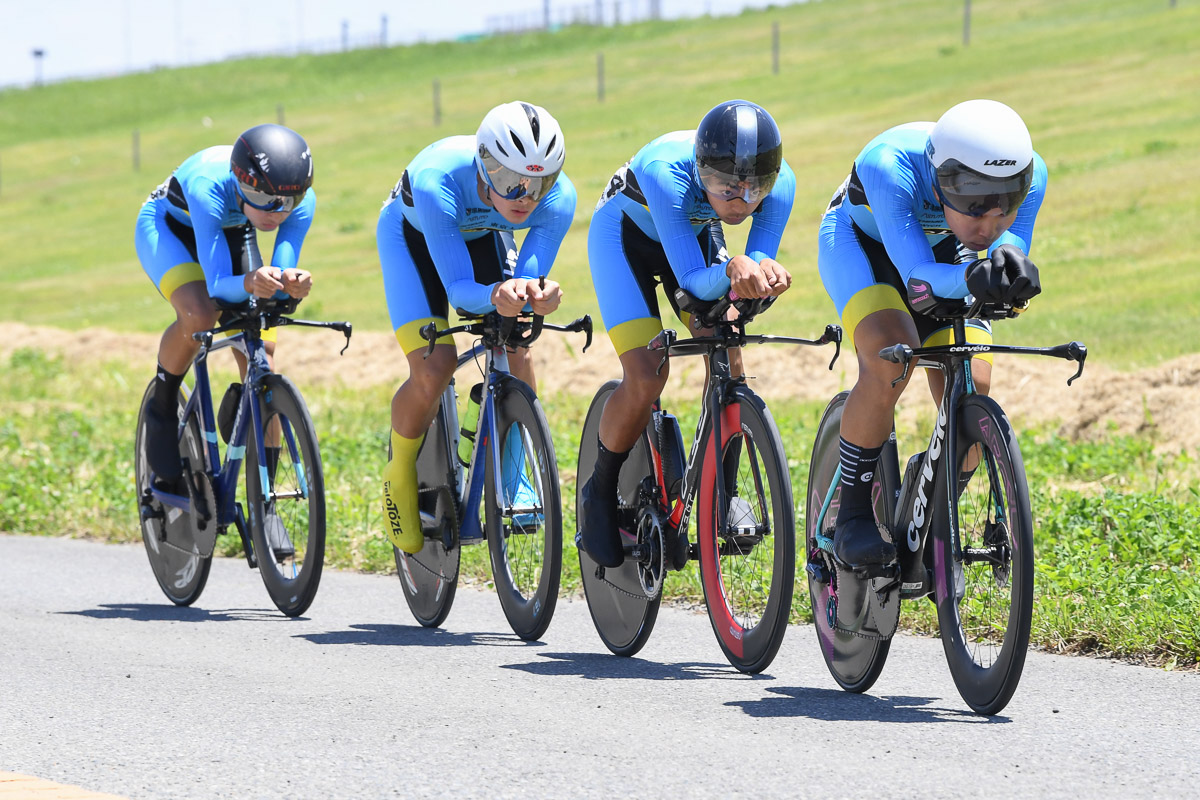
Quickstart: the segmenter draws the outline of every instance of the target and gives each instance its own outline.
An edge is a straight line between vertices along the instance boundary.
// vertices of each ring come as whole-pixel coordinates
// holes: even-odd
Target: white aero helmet
[[[508,201],[527,196],[538,202],[549,192],[561,172],[565,159],[565,150],[562,131],[556,120],[543,108],[525,102],[515,101],[497,106],[486,114],[477,132],[475,160],[480,176],[495,193]]]
[[[1020,116],[1004,103],[978,98],[961,103],[945,112],[931,130],[926,151],[936,173],[937,191],[943,204],[962,214],[979,216],[996,207],[1007,216],[1020,206],[1031,186],[1033,171],[1033,150],[1030,135]]]

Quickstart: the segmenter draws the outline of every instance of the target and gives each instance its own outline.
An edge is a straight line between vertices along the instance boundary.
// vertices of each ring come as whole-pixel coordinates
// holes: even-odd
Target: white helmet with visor
[[[980,216],[997,207],[1005,215],[1011,214],[1021,205],[1032,184],[1033,166],[1033,150],[1030,135],[1020,116],[1005,104],[993,100],[977,99],[961,103],[946,111],[930,131],[926,152],[936,173],[937,191],[943,205],[968,216]]]
[[[558,123],[544,108],[524,102],[515,101],[497,106],[486,114],[477,132],[475,160],[480,177],[494,193],[507,200],[515,200],[526,196],[538,202],[550,191],[562,170],[565,159],[563,135]]]

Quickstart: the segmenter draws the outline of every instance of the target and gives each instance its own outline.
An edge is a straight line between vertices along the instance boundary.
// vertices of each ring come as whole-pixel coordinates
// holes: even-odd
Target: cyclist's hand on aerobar
[[[283,290],[292,298],[301,299],[308,296],[312,287],[312,277],[310,272],[296,268],[290,268],[282,271],[281,279]]]
[[[1009,282],[1009,296],[1012,302],[1029,300],[1041,292],[1040,279],[1038,269],[1024,252],[1014,245],[1008,244],[996,248],[991,255],[992,262],[995,267],[1003,270]]]
[[[534,314],[544,316],[551,314],[558,308],[562,297],[562,292],[560,286],[556,281],[536,279],[529,279],[527,283],[527,294],[531,308]]]
[[[765,259],[760,263],[745,255],[737,255],[725,263],[725,271],[731,282],[731,290],[740,297],[751,298],[761,298],[773,295],[779,295],[791,285],[791,275],[773,259]]]
[[[493,290],[491,297],[491,301],[500,315],[506,317],[514,317],[521,313],[529,299],[527,288],[529,281],[523,278],[507,279],[497,284]],[[534,280],[535,288],[538,282]]]
[[[965,276],[968,290],[981,302],[1012,304],[1032,298],[1041,292],[1039,273],[1035,265],[1020,249],[1012,245],[1002,245],[994,250],[990,258],[979,259],[968,265]]]
[[[273,297],[275,293],[285,290],[282,281],[282,270],[272,266],[263,266],[245,275],[243,282],[245,290],[256,297],[265,299]]]

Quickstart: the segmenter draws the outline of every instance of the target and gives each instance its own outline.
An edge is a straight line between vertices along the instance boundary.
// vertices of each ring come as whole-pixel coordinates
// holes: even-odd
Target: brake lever
[[[673,329],[664,329],[651,340],[647,345],[647,350],[663,350],[663,356],[659,364],[656,369],[656,375],[660,375],[669,358],[669,349],[675,342],[677,338],[677,332]]]
[[[419,329],[420,336],[429,342],[425,353],[423,357],[427,359],[433,352],[436,346],[437,334],[436,323],[431,322]]]
[[[1068,387],[1078,378],[1082,375],[1087,354],[1087,348],[1083,343],[1076,341],[1072,341],[1067,346],[1067,356],[1068,360],[1077,361],[1079,365],[1075,374],[1067,380]]]
[[[825,331],[821,338],[822,342],[835,344],[835,354],[829,364],[828,368],[831,372],[840,355],[840,349],[843,336],[843,330],[839,325],[833,324],[827,324]]]

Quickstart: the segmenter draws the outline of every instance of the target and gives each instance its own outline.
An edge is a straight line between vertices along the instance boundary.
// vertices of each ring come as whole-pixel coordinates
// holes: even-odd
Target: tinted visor
[[[522,174],[508,168],[491,155],[485,146],[479,145],[478,153],[485,171],[485,178],[492,191],[507,200],[515,200],[527,196],[537,203],[551,190],[561,171],[539,176],[534,176]]]
[[[955,159],[949,159],[936,169],[938,191],[943,203],[959,213],[969,216],[980,216],[997,208],[1006,216],[1016,211],[1027,195],[1032,183],[1033,167],[1032,161],[1024,170],[1011,176],[1001,177],[988,176],[971,169]]]
[[[238,181],[236,185],[238,194],[247,205],[264,212],[291,212],[304,196],[277,196],[265,193],[247,186]]]
[[[697,166],[697,172],[704,189],[712,195],[722,200],[740,198],[748,204],[757,205],[771,190],[778,176],[778,172],[772,172],[766,175],[737,175],[725,173],[711,167]]]

